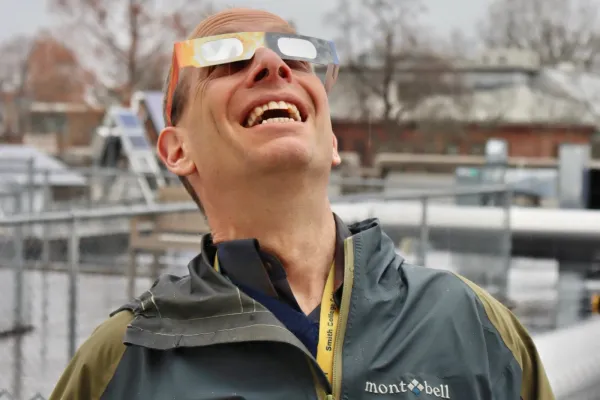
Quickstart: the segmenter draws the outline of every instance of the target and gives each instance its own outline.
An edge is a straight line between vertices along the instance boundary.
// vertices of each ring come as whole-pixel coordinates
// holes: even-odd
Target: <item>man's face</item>
[[[186,107],[177,128],[164,130],[162,136],[168,136],[159,142],[159,152],[173,173],[206,182],[211,179],[231,180],[293,169],[327,173],[330,167],[339,163],[336,140],[332,132],[327,95],[320,79],[313,73],[310,65],[299,61],[284,61],[274,52],[265,48],[259,48],[251,60],[195,70],[189,74],[190,84]],[[202,36],[210,36],[222,33],[252,31],[292,32],[285,21],[269,13],[258,11],[236,15],[231,11],[219,21],[214,22]],[[183,159],[178,163],[171,162],[179,158]]]

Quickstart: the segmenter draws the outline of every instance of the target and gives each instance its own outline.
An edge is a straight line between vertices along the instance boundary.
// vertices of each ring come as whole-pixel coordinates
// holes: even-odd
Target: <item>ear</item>
[[[341,164],[341,158],[339,154],[338,147],[338,142],[336,137],[334,133],[332,136],[333,143],[332,164],[333,167],[337,166]]]
[[[182,128],[174,127],[167,127],[163,129],[159,135],[157,143],[157,152],[160,158],[169,171],[179,176],[186,176],[196,171],[196,167],[188,151],[186,151],[185,133]]]

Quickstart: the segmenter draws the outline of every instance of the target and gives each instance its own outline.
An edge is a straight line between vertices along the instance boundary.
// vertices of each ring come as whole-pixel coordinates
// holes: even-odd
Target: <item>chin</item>
[[[296,138],[284,137],[277,140],[273,140],[260,146],[260,147],[248,152],[249,160],[251,164],[264,172],[274,172],[279,173],[305,169],[309,167],[314,158],[313,153],[307,144],[300,141]]]

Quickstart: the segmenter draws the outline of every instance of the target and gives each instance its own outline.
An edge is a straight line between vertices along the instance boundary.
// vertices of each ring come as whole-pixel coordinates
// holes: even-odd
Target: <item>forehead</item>
[[[196,29],[191,36],[191,38],[203,37],[229,33],[244,32],[272,32],[295,33],[294,29],[287,21],[276,15],[265,11],[246,9],[231,9],[213,15],[204,20]]]

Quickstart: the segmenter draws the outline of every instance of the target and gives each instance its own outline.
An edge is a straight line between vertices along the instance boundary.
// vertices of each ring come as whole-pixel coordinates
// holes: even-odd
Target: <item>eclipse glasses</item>
[[[311,37],[293,34],[269,32],[241,32],[193,39],[175,43],[173,54],[169,85],[166,95],[166,126],[172,125],[171,116],[173,97],[179,78],[179,69],[187,67],[193,67],[200,68],[226,64],[251,59],[259,47],[269,48],[276,53],[284,60],[302,61],[327,67],[325,73],[318,74],[328,93],[335,83],[339,69],[339,62],[334,42]]]

